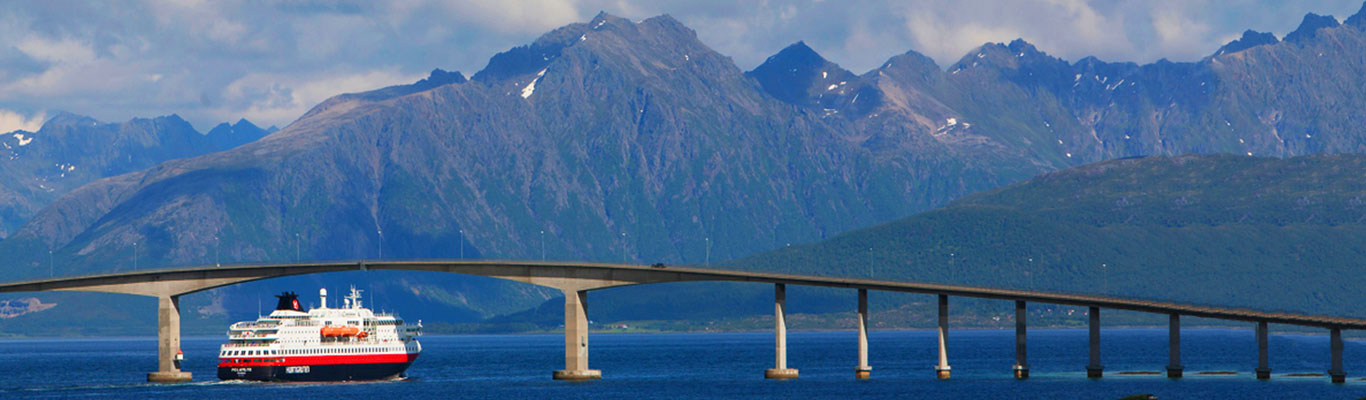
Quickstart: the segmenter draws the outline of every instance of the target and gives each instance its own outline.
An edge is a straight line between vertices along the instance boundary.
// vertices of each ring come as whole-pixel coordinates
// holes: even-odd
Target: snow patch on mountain
[[[536,84],[542,79],[548,68],[547,69],[543,69],[539,72],[537,74],[536,78],[531,81],[527,86],[522,89],[521,93],[521,97],[525,98],[529,98],[533,94],[535,90]]]

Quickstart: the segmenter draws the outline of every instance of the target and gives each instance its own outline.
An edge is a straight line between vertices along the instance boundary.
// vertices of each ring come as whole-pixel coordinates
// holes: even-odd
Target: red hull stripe
[[[220,358],[219,367],[275,366],[331,365],[350,364],[375,364],[398,363],[412,363],[417,357],[419,353],[397,354],[342,355],[308,356],[257,356],[246,358]]]

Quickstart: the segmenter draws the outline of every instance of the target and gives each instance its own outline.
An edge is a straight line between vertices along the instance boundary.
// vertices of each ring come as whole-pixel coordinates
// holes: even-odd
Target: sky
[[[495,53],[528,43],[555,27],[588,20],[601,11],[636,20],[667,13],[697,31],[700,40],[748,70],[791,43],[802,40],[828,59],[860,74],[896,55],[911,50],[930,56],[944,68],[981,44],[1024,38],[1046,53],[1073,61],[1092,54],[1106,61],[1197,61],[1248,29],[1273,32],[1280,38],[1297,27],[1306,12],[1333,15],[1340,21],[1362,9],[1362,0],[1230,1],[1174,0],[737,0],[517,0],[281,1],[131,0],[104,2],[51,0],[7,2],[0,10],[0,132],[38,129],[44,121],[62,110],[116,123],[133,118],[178,114],[203,132],[220,123],[246,118],[262,126],[284,126],[327,97],[417,81],[436,68],[459,71],[470,77]]]

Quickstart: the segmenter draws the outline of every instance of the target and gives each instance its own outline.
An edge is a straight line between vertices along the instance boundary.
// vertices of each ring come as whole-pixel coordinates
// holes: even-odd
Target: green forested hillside
[[[737,268],[954,283],[984,286],[1047,289],[1275,310],[1362,317],[1366,312],[1359,288],[1366,287],[1366,205],[1366,155],[1321,155],[1279,159],[1217,155],[1209,156],[1152,157],[1104,162],[1050,173],[1022,183],[966,197],[947,206],[890,223],[856,231],[824,241],[745,258],[730,264]]]

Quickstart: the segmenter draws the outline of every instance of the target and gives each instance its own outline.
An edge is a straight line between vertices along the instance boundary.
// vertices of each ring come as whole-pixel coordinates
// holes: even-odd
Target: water
[[[185,337],[186,368],[197,378],[194,383],[175,385],[146,384],[145,373],[155,369],[155,338],[39,339],[0,339],[0,398],[196,398],[200,399],[325,398],[630,398],[914,398],[919,397],[992,399],[1112,399],[1136,393],[1155,393],[1163,399],[1262,398],[1358,398],[1366,395],[1366,343],[1348,340],[1344,351],[1349,383],[1333,386],[1326,377],[1295,378],[1282,376],[1291,373],[1321,373],[1328,368],[1328,336],[1273,335],[1270,340],[1272,381],[1256,381],[1251,373],[1257,362],[1252,330],[1190,329],[1183,331],[1183,356],[1187,377],[1176,381],[1160,376],[1119,376],[1120,371],[1163,371],[1167,362],[1166,329],[1104,329],[1101,355],[1107,377],[1099,380],[1086,379],[1087,347],[1086,330],[1034,330],[1029,333],[1031,379],[1014,380],[1009,369],[1014,361],[1013,331],[951,331],[949,352],[953,379],[935,380],[936,338],[933,331],[874,331],[870,333],[871,381],[855,381],[856,344],[853,332],[789,332],[789,366],[800,369],[800,378],[792,381],[767,381],[761,376],[773,364],[772,333],[660,334],[592,334],[591,367],[604,371],[602,381],[576,383],[551,381],[551,371],[562,367],[562,335],[475,335],[423,337],[424,353],[409,370],[410,379],[392,382],[307,384],[218,382],[213,357],[221,337]],[[1197,376],[1199,371],[1237,371],[1236,376]]]

